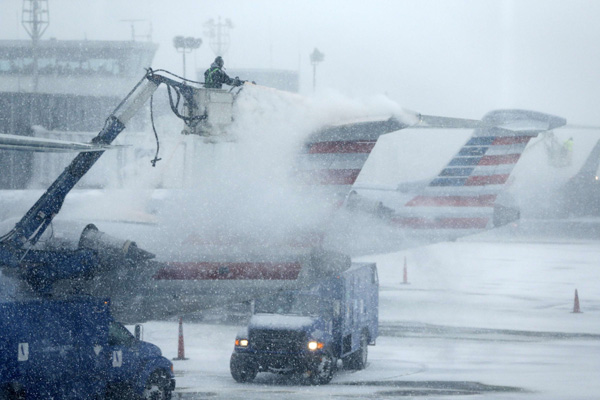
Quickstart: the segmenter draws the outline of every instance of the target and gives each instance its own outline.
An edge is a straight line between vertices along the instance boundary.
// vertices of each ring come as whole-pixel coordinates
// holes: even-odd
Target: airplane
[[[245,301],[280,290],[296,288],[348,268],[354,255],[394,251],[413,246],[453,239],[503,225],[519,218],[518,208],[502,203],[502,190],[528,142],[540,133],[564,126],[567,120],[552,115],[523,110],[497,110],[486,114],[480,121],[421,115],[415,112],[319,127],[298,142],[297,156],[290,169],[296,183],[285,198],[277,198],[277,188],[260,185],[255,192],[274,190],[273,197],[257,195],[260,210],[222,201],[235,193],[209,200],[204,196],[214,188],[209,184],[232,178],[225,169],[213,168],[217,175],[193,193],[157,193],[155,205],[163,211],[159,224],[127,224],[105,221],[101,231],[93,224],[86,224],[80,236],[76,221],[53,221],[51,230],[46,230],[74,183],[67,175],[69,190],[55,183],[9,233],[0,238],[0,260],[3,276],[15,281],[13,287],[2,290],[14,298],[48,295],[59,296],[75,292],[110,298],[114,315],[122,321],[132,323],[178,315],[226,304]],[[355,188],[354,184],[379,138],[388,133],[419,127],[474,129],[471,138],[433,179],[418,187],[386,193]],[[123,104],[141,107],[160,83],[164,83],[186,99],[183,113],[178,111],[189,134],[194,134],[208,146],[231,146],[230,140],[215,143],[212,133],[226,131],[232,117],[220,115],[226,102],[201,103],[215,93],[175,83],[150,71]],[[135,110],[117,108],[94,142],[106,145],[123,129]],[[232,104],[259,98],[276,103],[290,96],[257,87],[249,86],[232,98]],[[45,257],[55,254],[72,270],[48,262]],[[272,116],[249,106],[249,112],[268,119]],[[80,166],[85,156],[76,156],[72,165]],[[225,182],[225,188],[239,188],[235,182]],[[220,161],[228,166],[235,161],[234,157]],[[115,238],[125,236],[137,238],[135,242]],[[234,123],[244,119],[244,115],[235,115]],[[215,94],[227,97],[226,90]],[[294,95],[293,108],[299,103]],[[63,174],[73,170],[71,165]],[[242,174],[240,181],[249,177]]]

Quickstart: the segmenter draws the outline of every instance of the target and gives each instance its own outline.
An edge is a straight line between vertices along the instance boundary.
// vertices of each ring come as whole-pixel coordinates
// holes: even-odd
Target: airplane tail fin
[[[305,185],[321,187],[328,195],[335,206],[342,206],[345,196],[349,193],[378,139],[381,135],[402,129],[409,126],[395,118],[390,118],[356,122],[348,124],[327,127],[315,133],[305,142],[303,150],[300,155],[296,175],[298,180]]]
[[[461,232],[458,236],[475,231],[504,225],[519,218],[519,210],[515,207],[501,204],[499,197],[513,169],[530,140],[541,132],[566,125],[565,119],[551,115],[523,110],[498,110],[488,113],[482,120],[482,127],[475,129],[474,134],[445,167],[421,192],[406,203],[402,213],[392,217],[395,223],[407,228],[428,230]]]

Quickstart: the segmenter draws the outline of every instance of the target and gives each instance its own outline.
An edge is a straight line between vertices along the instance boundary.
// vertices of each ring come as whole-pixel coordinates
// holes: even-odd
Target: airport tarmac
[[[177,381],[176,399],[305,399],[326,398],[371,399],[380,398],[475,399],[596,399],[600,389],[600,293],[600,242],[591,240],[543,239],[525,241],[477,237],[453,243],[442,243],[399,253],[360,258],[377,261],[380,275],[380,335],[375,346],[369,347],[369,366],[363,371],[339,371],[328,386],[311,386],[305,376],[287,377],[262,372],[251,384],[237,384],[229,374],[229,360],[235,336],[241,324],[205,323],[184,323],[185,352],[189,360],[174,362]],[[145,339],[160,346],[166,356],[173,359],[177,354],[177,321],[146,323]],[[575,288],[578,292],[582,313],[573,313]],[[408,284],[403,284],[403,267],[406,256]]]

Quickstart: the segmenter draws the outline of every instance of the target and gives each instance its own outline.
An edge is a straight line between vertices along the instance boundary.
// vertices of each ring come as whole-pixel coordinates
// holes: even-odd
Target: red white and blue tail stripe
[[[362,121],[336,126],[330,126],[315,133],[305,142],[303,150],[299,156],[298,165],[296,175],[300,183],[313,187],[318,187],[328,195],[333,204],[340,206],[355,182],[378,139],[381,135],[399,130],[409,126],[394,118],[379,119]]]
[[[487,114],[483,119],[483,127],[475,130],[474,134],[440,173],[416,196],[406,203],[403,212],[393,216],[392,221],[400,226],[413,229],[469,231],[487,229],[505,224],[518,218],[518,210],[501,204],[498,198],[513,169],[530,140],[541,132],[564,125],[566,121],[559,117],[523,110],[499,110]]]

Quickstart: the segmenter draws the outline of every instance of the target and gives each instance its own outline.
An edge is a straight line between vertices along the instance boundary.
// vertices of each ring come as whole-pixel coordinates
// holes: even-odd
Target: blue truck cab
[[[162,355],[157,346],[137,339],[121,324],[112,319],[109,301],[86,297],[66,300],[31,300],[0,303],[0,399],[101,399],[105,398],[122,399],[170,399],[175,386],[172,363]]]
[[[376,265],[372,263],[353,263],[349,269],[337,276],[331,277],[305,289],[282,292],[273,296],[256,300],[253,314],[247,327],[238,333],[230,362],[230,373],[237,382],[248,382],[253,380],[259,372],[271,372],[284,374],[297,373],[307,373],[312,384],[325,384],[330,382],[336,369],[338,359],[342,360],[344,368],[360,370],[367,366],[368,344],[374,345],[378,334],[378,278]]]

